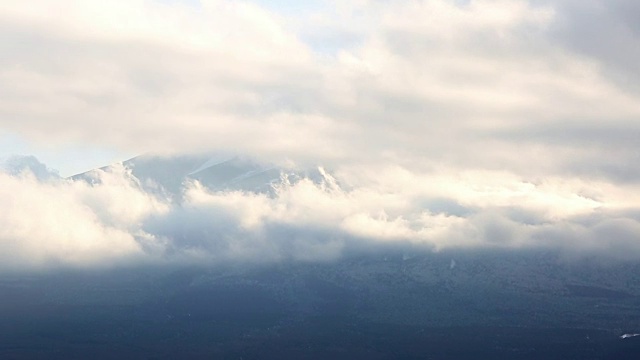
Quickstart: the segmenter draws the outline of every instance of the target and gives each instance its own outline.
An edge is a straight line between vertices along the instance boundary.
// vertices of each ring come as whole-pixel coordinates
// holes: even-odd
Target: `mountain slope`
[[[121,163],[140,183],[143,188],[148,191],[164,191],[170,195],[179,197],[185,184],[193,181],[197,181],[207,188],[214,191],[229,190],[272,194],[275,186],[284,182],[295,183],[303,179],[308,179],[318,184],[327,182],[326,175],[320,168],[304,169],[287,169],[266,163],[262,163],[250,158],[230,155],[197,154],[193,155],[162,156],[152,155],[143,155],[128,160]],[[95,177],[91,176],[94,170],[70,177],[75,180],[95,181]],[[100,169],[106,171],[111,165]]]

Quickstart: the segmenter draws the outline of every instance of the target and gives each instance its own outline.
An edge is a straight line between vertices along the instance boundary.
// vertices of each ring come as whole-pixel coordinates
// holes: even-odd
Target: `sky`
[[[47,170],[65,177],[143,153],[172,154],[231,151],[271,162],[330,168],[350,190],[294,189],[275,200],[245,195],[208,193],[194,185],[185,189],[205,219],[220,217],[220,203],[233,207],[247,201],[246,209],[231,211],[238,226],[232,232],[212,231],[224,237],[256,240],[243,248],[270,246],[268,230],[297,223],[301,212],[324,214],[325,208],[303,206],[310,196],[342,216],[307,225],[323,233],[306,242],[303,229],[295,230],[294,244],[303,244],[298,255],[285,255],[276,246],[273,257],[313,258],[312,253],[337,254],[355,238],[372,242],[406,240],[438,249],[453,246],[553,247],[633,258],[640,256],[639,148],[640,130],[640,5],[631,0],[334,0],[298,1],[149,0],[107,1],[37,0],[26,2],[0,1],[0,157],[9,163],[2,179],[5,190],[0,199],[8,211],[0,219],[0,242],[15,250],[6,253],[19,264],[91,264],[124,261],[123,253],[159,260],[171,248],[182,258],[208,259],[215,250],[183,246],[169,230],[151,229],[162,216],[180,216],[169,202],[137,190],[126,170],[102,175],[113,181],[92,188],[66,180],[52,180],[11,170],[13,155],[34,155]],[[119,220],[107,209],[120,208],[118,190],[140,200],[140,212]],[[35,206],[50,223],[34,225],[17,214],[28,216]],[[62,223],[85,218],[84,232],[68,233]],[[76,253],[59,244],[81,244]],[[58,218],[60,207],[69,206],[66,218]],[[99,257],[105,247],[113,250],[112,257]],[[94,248],[83,243],[85,235],[94,239]],[[110,238],[120,238],[122,247],[111,244]],[[295,215],[279,214],[283,206]],[[225,246],[231,255],[234,242]],[[453,205],[442,211],[442,203]]]

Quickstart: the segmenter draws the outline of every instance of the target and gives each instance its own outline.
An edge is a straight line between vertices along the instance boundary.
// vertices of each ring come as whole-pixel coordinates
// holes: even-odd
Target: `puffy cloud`
[[[248,264],[287,261],[330,261],[352,253],[394,247],[424,251],[437,251],[450,248],[553,249],[580,256],[585,254],[627,259],[640,258],[640,248],[636,240],[640,234],[640,212],[636,188],[615,189],[604,183],[550,179],[534,184],[504,173],[462,174],[443,171],[421,174],[394,167],[379,169],[378,176],[367,181],[357,178],[368,175],[360,171],[334,178],[327,174],[324,184],[302,179],[293,185],[284,179],[272,194],[237,191],[213,191],[196,182],[184,184],[181,200],[162,198],[159,192],[147,193],[127,168],[118,165],[93,172],[89,181],[54,178],[39,180],[28,170],[17,174],[0,173],[0,200],[4,206],[0,218],[1,270],[32,270],[62,267],[97,267],[227,263]]]
[[[4,250],[1,255],[2,269],[34,269],[60,265],[69,266],[105,266],[123,262],[141,256],[144,250],[137,238],[143,238],[147,235],[140,232],[139,223],[150,214],[164,211],[165,205],[138,191],[131,179],[123,169],[114,169],[114,172],[100,172],[101,184],[92,186],[84,182],[77,182],[56,178],[40,181],[28,170],[15,175],[0,172],[0,196],[3,206],[3,211],[0,217],[0,242]]]

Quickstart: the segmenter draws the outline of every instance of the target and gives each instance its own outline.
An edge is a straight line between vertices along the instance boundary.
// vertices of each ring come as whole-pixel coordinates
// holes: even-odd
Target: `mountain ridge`
[[[200,154],[165,156],[145,154],[118,163],[91,170],[69,177],[72,180],[82,180],[92,183],[96,181],[92,174],[98,170],[106,171],[118,164],[124,166],[146,191],[156,192],[163,191],[174,197],[179,197],[186,184],[190,182],[196,181],[206,188],[213,191],[240,191],[273,195],[277,186],[285,183],[294,184],[303,179],[309,180],[316,184],[323,184],[330,183],[332,187],[339,186],[331,176],[322,167],[304,168],[282,167],[272,163],[262,162],[250,157],[230,154]]]

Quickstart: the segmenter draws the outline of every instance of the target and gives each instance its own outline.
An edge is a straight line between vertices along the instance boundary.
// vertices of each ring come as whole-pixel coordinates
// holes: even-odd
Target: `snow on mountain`
[[[61,178],[58,172],[49,168],[44,164],[39,161],[35,156],[14,156],[4,160],[0,166],[0,169],[9,174],[14,175],[18,175],[24,173],[31,173],[37,179],[43,181]]]
[[[317,184],[323,184],[329,188],[339,188],[337,181],[321,167],[306,169],[292,169],[279,167],[272,164],[260,162],[251,158],[232,155],[223,155],[199,154],[195,155],[161,156],[153,155],[144,155],[133,158],[122,163],[147,191],[163,191],[172,196],[179,198],[184,187],[187,183],[196,181],[212,191],[219,191],[226,190],[273,194],[277,185],[284,183],[294,184],[302,179],[308,179]],[[93,170],[71,177],[76,180],[95,181],[91,175]],[[100,169],[107,170],[109,166]]]
[[[198,173],[211,167],[216,166],[223,163],[223,162],[228,161],[231,157],[227,155],[221,155],[219,156],[214,156],[210,158],[198,167],[189,173],[188,175],[193,175]]]

